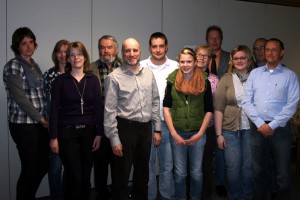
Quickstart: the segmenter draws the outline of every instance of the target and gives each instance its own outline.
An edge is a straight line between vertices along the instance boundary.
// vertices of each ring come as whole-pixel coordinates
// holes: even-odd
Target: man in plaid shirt
[[[114,36],[108,35],[103,35],[98,41],[99,59],[91,64],[91,69],[94,75],[96,75],[100,81],[100,85],[102,90],[103,99],[104,101],[104,81],[108,74],[112,72],[115,69],[119,67],[122,63],[121,58],[118,57],[118,45],[117,41]],[[95,188],[98,194],[97,199],[105,200],[110,198],[111,194],[107,189],[108,167],[110,163],[111,169],[111,173],[113,177],[113,156],[111,146],[109,139],[103,136],[101,140],[100,147],[95,153],[94,158],[94,176]]]

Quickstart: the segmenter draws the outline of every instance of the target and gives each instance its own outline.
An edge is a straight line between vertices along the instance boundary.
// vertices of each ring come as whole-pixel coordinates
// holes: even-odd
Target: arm
[[[118,84],[111,76],[107,76],[104,83],[105,84],[106,92],[105,94],[106,98],[104,112],[104,130],[105,134],[110,140],[112,148],[114,154],[118,156],[123,156],[122,151],[122,145],[118,134],[117,123],[117,118],[116,120],[117,114],[118,93],[117,95],[118,88]]]
[[[153,139],[154,145],[156,148],[160,144],[162,139],[161,136],[161,125],[160,108],[160,100],[159,93],[155,79],[156,78],[152,75],[153,76],[152,80],[152,89],[153,87],[152,94],[152,98],[153,96],[152,103],[152,121],[154,125],[154,134]]]

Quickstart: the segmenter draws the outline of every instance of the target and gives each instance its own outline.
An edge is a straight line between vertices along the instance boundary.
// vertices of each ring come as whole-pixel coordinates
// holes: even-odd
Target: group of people
[[[199,45],[194,49],[186,47],[179,52],[177,61],[169,59],[166,55],[169,47],[167,38],[162,32],[154,32],[149,39],[150,57],[140,62],[141,53],[139,42],[133,38],[124,39],[121,49],[122,59],[118,55],[118,43],[114,36],[104,35],[98,41],[99,59],[91,64],[87,50],[81,42],[58,41],[53,49],[52,58],[55,66],[43,73],[32,57],[37,46],[35,34],[27,27],[18,28],[13,34],[11,47],[16,56],[4,66],[3,78],[8,98],[8,115],[9,127],[12,138],[16,144],[21,162],[21,172],[17,185],[17,199],[34,199],[36,192],[43,177],[48,172],[51,199],[89,200],[91,170],[94,165],[94,181],[98,199],[124,200],[130,197],[137,200],[155,200],[159,192],[162,199],[185,199],[198,200],[210,198],[214,182],[218,195],[223,196],[227,195],[230,200],[250,199],[265,200],[268,192],[276,193],[278,199],[291,199],[291,177],[290,173],[292,136],[289,121],[296,111],[299,99],[299,82],[296,74],[281,63],[284,53],[284,45],[279,39],[273,38],[269,39],[259,38],[253,43],[253,54],[246,45],[237,45],[230,53],[222,50],[223,33],[220,26],[209,26],[206,32],[206,44]],[[112,192],[107,189],[108,170],[109,166],[111,170]],[[155,165],[157,157],[159,166],[159,180],[157,185]],[[128,183],[133,166],[132,186],[129,191]],[[213,178],[213,169],[215,173],[215,182]]]

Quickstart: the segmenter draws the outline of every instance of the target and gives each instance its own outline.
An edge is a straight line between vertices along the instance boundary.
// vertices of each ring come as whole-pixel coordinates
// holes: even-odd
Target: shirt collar
[[[123,69],[124,73],[129,74],[133,74],[131,70],[130,71],[130,67],[127,66],[129,65],[123,64],[122,67],[122,71]],[[138,74],[142,71],[144,67],[139,64],[141,63],[138,63],[139,70]]]
[[[273,70],[275,71],[282,72],[284,67],[280,62],[278,66],[275,66],[277,67]],[[263,66],[263,71],[269,71],[268,66],[267,68],[267,64]]]

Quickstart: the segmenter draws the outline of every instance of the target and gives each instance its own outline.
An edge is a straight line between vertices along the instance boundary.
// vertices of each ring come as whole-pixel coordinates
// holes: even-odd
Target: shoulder
[[[174,60],[170,59],[167,57],[167,62],[171,69],[172,67],[174,70],[178,68],[179,66],[178,62]]]
[[[140,60],[140,65],[144,67],[150,67],[148,66],[150,62],[151,64],[150,58],[146,58],[148,59],[145,59],[141,61]]]
[[[176,78],[177,72],[178,74],[178,69],[176,69],[168,75],[167,79],[167,83],[169,84],[173,84]]]

